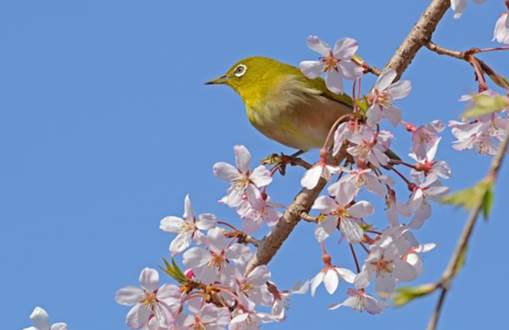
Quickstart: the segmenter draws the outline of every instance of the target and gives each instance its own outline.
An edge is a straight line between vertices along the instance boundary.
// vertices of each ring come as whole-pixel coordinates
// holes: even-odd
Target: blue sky
[[[182,215],[184,197],[189,192],[197,213],[210,212],[239,224],[234,212],[217,203],[227,186],[212,175],[212,165],[218,161],[233,162],[233,145],[244,143],[258,160],[274,152],[292,152],[259,134],[249,125],[241,99],[226,87],[206,86],[202,83],[224,73],[237,59],[262,54],[296,66],[301,60],[314,59],[317,55],[306,47],[306,37],[312,33],[331,43],[344,36],[359,40],[359,53],[369,64],[383,68],[429,1],[388,0],[384,1],[142,1],[124,0],[54,1],[23,1],[5,0],[0,3],[0,126],[0,279],[4,286],[0,303],[3,329],[20,329],[30,325],[29,316],[35,306],[43,306],[53,321],[66,321],[71,329],[125,329],[126,307],[115,304],[114,292],[123,286],[136,285],[140,271],[147,266],[156,268],[167,255],[171,236],[158,230],[160,219],[167,215]],[[497,184],[494,210],[489,223],[477,223],[466,264],[448,296],[440,325],[442,329],[498,328],[507,321],[506,306],[499,302],[508,292],[505,285],[509,269],[507,249],[500,247],[509,229],[506,206],[502,204],[509,192],[507,163]],[[422,50],[404,76],[414,84],[410,97],[398,103],[406,120],[420,125],[438,118],[445,121],[457,118],[463,107],[456,101],[463,93],[476,90],[473,71],[467,64]],[[438,297],[426,297],[400,309],[390,308],[378,317],[343,309],[328,312],[327,306],[345,299],[346,284],[332,297],[321,288],[314,299],[307,295],[294,298],[286,323],[266,326],[271,329],[337,328],[423,329]],[[479,6],[471,2],[461,20],[454,20],[449,10],[437,31],[433,40],[446,47],[464,50],[473,46],[490,48],[494,23],[504,8],[501,0]],[[315,275],[321,267],[320,250],[313,236],[313,225],[302,222],[270,265],[274,281],[284,289]],[[423,242],[437,242],[439,247],[425,256],[425,272],[415,283],[436,281],[446,266],[466,217],[465,211],[436,206],[433,216],[416,235]],[[449,161],[455,176],[446,183],[454,190],[469,186],[486,174],[490,159],[470,152],[458,152],[451,149],[452,134],[446,129],[438,156]],[[298,190],[302,169],[290,169],[287,177],[278,177],[269,190],[274,201],[289,204]],[[509,76],[507,53],[492,53],[481,56],[498,71]],[[354,268],[344,245],[330,244],[335,263]],[[400,129],[392,149],[404,155],[409,151],[409,136]],[[364,80],[365,87],[374,82],[371,77]],[[317,153],[305,156],[313,162]]]

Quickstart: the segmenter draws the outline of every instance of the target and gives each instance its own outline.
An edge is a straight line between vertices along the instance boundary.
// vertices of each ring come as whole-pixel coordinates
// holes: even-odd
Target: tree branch
[[[439,298],[433,314],[427,328],[429,330],[435,330],[443,305],[446,296],[450,288],[452,281],[456,276],[461,256],[467,245],[475,224],[483,205],[483,200],[480,199],[471,212],[469,217],[457,244],[456,248],[447,268],[446,269],[443,274],[439,286],[441,290]],[[509,129],[508,129],[496,155],[493,160],[486,178],[487,179],[495,180],[504,158],[509,141]]]
[[[280,219],[277,225],[260,241],[259,246],[255,254],[248,263],[247,272],[248,273],[258,266],[267,264],[274,256],[287,238],[301,219],[301,213],[309,211],[314,202],[328,182],[321,178],[318,184],[313,190],[302,189]],[[383,70],[394,69],[400,77],[422,46],[429,42],[436,27],[450,5],[450,0],[433,0],[430,4]],[[336,164],[343,160],[345,154],[341,153],[343,157],[339,157]]]

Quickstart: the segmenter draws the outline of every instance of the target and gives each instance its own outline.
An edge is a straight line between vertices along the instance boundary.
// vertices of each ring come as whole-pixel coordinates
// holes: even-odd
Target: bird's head
[[[266,57],[255,56],[246,58],[241,60],[235,64],[227,71],[225,75],[221,76],[206,83],[208,85],[225,84],[233,88],[243,99],[246,104],[258,101],[266,95],[269,91],[274,90],[283,79],[289,75],[300,73],[297,68],[291,66]]]

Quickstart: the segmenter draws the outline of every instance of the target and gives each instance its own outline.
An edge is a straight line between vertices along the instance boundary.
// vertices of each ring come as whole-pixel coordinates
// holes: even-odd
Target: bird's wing
[[[321,95],[329,99],[333,100],[349,107],[353,108],[353,102],[351,97],[346,94],[336,94],[328,90],[325,83],[324,79],[320,77],[314,79],[310,79],[302,75],[303,81],[307,86],[320,92],[319,96]]]

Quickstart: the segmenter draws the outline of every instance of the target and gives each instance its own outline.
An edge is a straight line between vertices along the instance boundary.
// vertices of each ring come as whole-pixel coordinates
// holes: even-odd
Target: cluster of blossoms
[[[24,329],[25,330],[67,330],[67,324],[61,322],[50,325],[49,317],[47,313],[44,309],[40,307],[36,307],[33,311],[30,317],[34,324],[35,325]]]
[[[466,111],[472,109],[476,104],[474,97],[498,97],[506,100],[507,107],[501,107],[498,111],[486,114],[474,119],[465,119],[460,122],[452,120],[449,122],[449,126],[452,127],[452,133],[458,139],[453,143],[453,147],[457,150],[464,150],[473,149],[477,151],[481,154],[490,155],[495,155],[498,149],[498,145],[502,140],[509,125],[509,98],[500,96],[492,91],[488,90],[474,96],[465,94],[459,101],[467,101]]]
[[[363,108],[357,107],[349,119],[341,123],[335,131],[332,156],[336,156],[341,150],[346,150],[346,166],[335,166],[329,163],[329,152],[324,147],[320,155],[320,161],[305,173],[301,181],[302,186],[308,189],[314,188],[322,178],[328,181],[337,173],[339,178],[328,187],[328,194],[318,198],[311,208],[319,212],[315,234],[316,240],[322,244],[337,231],[350,247],[355,258],[355,247],[360,246],[367,254],[363,266],[356,263],[357,274],[348,269],[331,265],[330,256],[324,251],[325,266],[311,282],[312,295],[322,280],[329,294],[335,293],[339,279],[351,284],[355,287],[347,290],[348,297],[343,303],[331,306],[331,310],[345,305],[358,310],[365,310],[372,314],[380,313],[388,304],[380,302],[366,293],[366,289],[376,277],[375,292],[383,300],[388,299],[394,291],[397,283],[412,281],[422,272],[422,264],[419,254],[431,250],[435,245],[418,243],[412,231],[421,228],[426,220],[431,217],[431,201],[440,199],[450,190],[441,184],[441,180],[451,177],[451,171],[446,162],[434,160],[441,139],[438,135],[446,126],[440,121],[434,121],[426,125],[418,126],[402,121],[402,111],[394,105],[393,101],[406,97],[412,88],[409,81],[396,81],[396,71],[390,70],[381,74],[365,100]],[[315,77],[320,73],[326,73],[326,81],[335,81],[329,77],[345,71],[340,64],[351,59],[357,48],[357,43],[350,39],[343,39],[337,42],[333,51],[315,36],[308,38],[309,47],[328,57],[312,65],[310,60],[301,63],[302,72],[309,77]],[[390,150],[393,133],[379,128],[385,118],[394,128],[401,124],[411,133],[412,147],[409,155],[414,164],[407,163],[394,156]],[[384,200],[388,227],[379,229],[365,219],[375,213],[374,205],[365,200],[358,200],[359,193],[363,188]],[[402,179],[409,192],[407,201],[401,202],[396,199],[395,182],[389,175],[382,174],[384,170],[393,171]],[[405,166],[410,168],[409,178],[405,177],[395,166]],[[399,221],[401,217],[411,218],[406,224]],[[355,76],[343,74],[345,78],[357,79],[360,75]],[[347,61],[347,66],[356,64]],[[346,60],[344,54],[351,54]]]
[[[445,161],[435,159],[445,125],[439,120],[419,126],[403,121],[402,111],[392,103],[407,96],[411,89],[410,81],[396,81],[397,72],[390,70],[381,74],[369,94],[361,99],[354,89],[354,111],[333,129],[333,141],[325,141],[318,162],[306,171],[301,181],[303,188],[312,189],[324,178],[328,183],[336,174],[338,179],[327,187],[328,193],[316,199],[311,209],[317,212],[317,216],[308,215],[308,221],[316,222],[314,237],[322,247],[324,267],[311,279],[283,292],[270,280],[271,274],[265,264],[250,270],[249,263],[253,255],[250,245],[258,246],[258,241],[251,236],[265,224],[270,227],[277,224],[285,207],[272,201],[266,191],[277,171],[286,165],[284,158],[271,168],[261,165],[251,170],[251,154],[242,144],[234,147],[235,165],[219,162],[213,166],[214,175],[230,184],[225,195],[219,202],[235,210],[242,221],[241,230],[209,213],[195,215],[189,196],[185,198],[183,217],[167,216],[160,221],[160,230],[176,235],[169,247],[172,263],[166,262],[165,270],[177,283],[159,285],[159,272],[147,267],[140,273],[140,287],[127,287],[116,292],[117,303],[133,306],[127,316],[127,325],[133,329],[156,330],[181,329],[258,329],[260,324],[284,320],[290,294],[304,294],[309,288],[313,297],[322,282],[328,294],[334,294],[342,281],[350,284],[345,301],[329,307],[333,310],[343,306],[373,314],[380,314],[389,304],[384,301],[392,296],[398,283],[414,281],[423,271],[421,254],[434,249],[435,243],[420,244],[414,235],[432,215],[431,202],[445,196],[449,190],[440,180],[451,178],[451,170]],[[308,78],[316,78],[325,73],[326,86],[334,93],[343,93],[343,79],[360,80],[365,70],[361,60],[353,59],[358,47],[355,40],[348,38],[339,40],[332,49],[316,36],[308,37],[308,46],[322,55],[318,61],[303,61],[299,67]],[[492,154],[508,125],[507,108],[469,121],[449,122],[457,139],[453,146],[459,150],[477,148],[481,153]],[[325,245],[326,240],[336,234],[351,248],[355,270],[333,264]],[[410,134],[412,145],[408,162],[402,160],[390,150],[393,137],[392,131],[380,128],[386,121],[393,127],[403,126]],[[385,202],[386,224],[370,223],[369,219],[375,212],[374,204],[360,198],[363,189]],[[396,181],[387,173],[393,173],[406,189],[408,197],[404,200],[396,198]],[[181,271],[173,258],[181,254],[185,270]],[[345,163],[341,167],[332,162],[340,152]],[[361,265],[355,252],[360,249],[366,253]],[[374,281],[374,295],[366,293]],[[467,107],[472,107],[472,95],[461,99],[471,102]],[[401,168],[409,168],[406,176]]]
[[[280,291],[275,284],[269,281],[271,274],[265,265],[259,266],[248,273],[246,269],[253,252],[248,244],[250,236],[246,233],[256,231],[265,222],[269,225],[274,225],[282,214],[274,208],[280,206],[271,202],[264,190],[260,191],[271,182],[273,172],[269,171],[262,165],[250,171],[250,152],[243,146],[234,146],[236,166],[225,163],[214,164],[214,172],[218,177],[231,183],[226,195],[220,202],[230,207],[236,208],[239,215],[244,221],[243,232],[217,218],[212,214],[206,213],[195,216],[189,196],[185,198],[185,209],[183,217],[168,216],[161,220],[160,229],[176,235],[169,247],[172,258],[182,253],[182,262],[186,269],[183,273],[175,263],[167,266],[166,272],[176,280],[178,284],[159,284],[159,274],[155,269],[145,268],[141,273],[139,281],[141,287],[127,287],[117,291],[116,300],[120,304],[133,306],[126,318],[127,325],[134,329],[158,330],[169,329],[222,329],[227,326],[231,329],[257,329],[260,323],[284,321],[289,296],[293,294],[305,293],[309,286],[308,282],[296,285],[293,289]],[[261,306],[265,311],[258,310]]]

